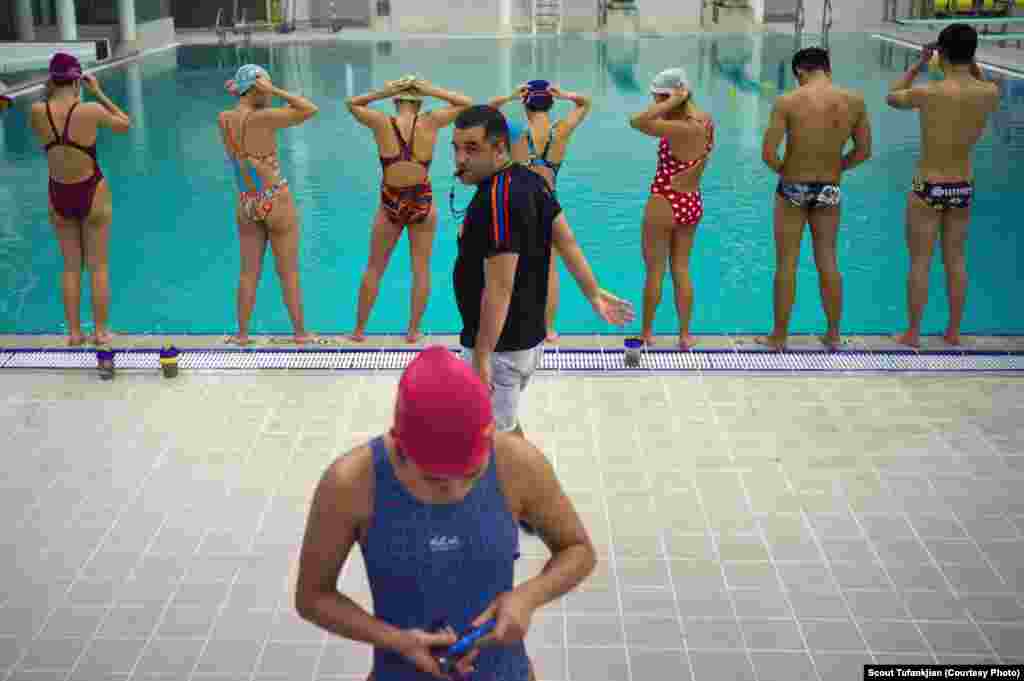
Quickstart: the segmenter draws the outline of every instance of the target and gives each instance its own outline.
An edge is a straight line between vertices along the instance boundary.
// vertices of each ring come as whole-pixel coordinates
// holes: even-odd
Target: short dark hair
[[[486,105],[474,105],[461,112],[454,121],[455,128],[463,130],[478,127],[483,127],[485,137],[490,143],[503,146],[507,151],[510,147],[509,140],[510,136],[508,124],[503,114],[496,108]]]
[[[950,24],[939,33],[937,44],[938,48],[943,57],[951,64],[970,64],[974,59],[978,43],[978,34],[972,26],[962,23]]]
[[[826,49],[819,47],[811,47],[802,49],[795,54],[792,60],[792,69],[794,76],[797,74],[798,69],[809,72],[820,70],[831,73],[831,69],[829,53]]]

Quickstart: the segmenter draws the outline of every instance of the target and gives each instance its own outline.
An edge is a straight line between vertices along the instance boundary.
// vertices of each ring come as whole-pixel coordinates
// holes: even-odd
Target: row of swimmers
[[[757,342],[779,350],[786,347],[790,314],[795,298],[795,275],[803,229],[809,223],[828,330],[820,339],[829,349],[841,346],[842,282],[836,259],[836,237],[840,220],[841,176],[871,157],[871,126],[863,95],[833,84],[828,51],[809,47],[794,54],[791,67],[800,87],[777,97],[763,141],[763,161],[780,176],[773,201],[776,260],[774,287],[774,329]],[[896,340],[917,347],[932,252],[940,234],[951,310],[944,340],[958,345],[967,279],[963,256],[973,192],[971,153],[999,99],[998,87],[986,81],[974,60],[978,34],[969,25],[954,24],[922,50],[921,60],[891,86],[886,102],[893,108],[920,110],[922,154],[908,194],[906,236],[911,263],[908,287],[909,327]],[[132,118],[114,104],[72,55],[56,54],[51,61],[46,97],[32,106],[31,124],[48,155],[50,212],[64,259],[62,286],[70,345],[86,343],[79,312],[82,268],[87,266],[91,277],[96,344],[109,343],[107,245],[112,213],[110,192],[96,157],[97,128],[126,132]],[[474,102],[468,97],[411,75],[345,102],[355,119],[375,134],[383,176],[379,207],[373,221],[369,259],[360,284],[354,341],[363,341],[382,277],[403,230],[408,229],[413,276],[411,310],[406,339],[415,343],[430,291],[429,265],[438,217],[428,173],[438,133]],[[218,114],[218,127],[239,186],[236,209],[242,261],[237,300],[238,331],[227,340],[240,345],[250,344],[249,325],[267,243],[271,246],[296,344],[319,341],[305,328],[298,268],[299,224],[297,207],[277,156],[277,131],[306,122],[318,113],[318,107],[306,98],[275,86],[265,68],[251,64],[242,66],[224,87],[238,100],[235,107]],[[642,249],[646,272],[642,325],[642,338],[653,345],[653,324],[666,268],[671,272],[680,327],[678,345],[686,350],[696,343],[689,329],[694,294],[689,274],[690,251],[705,209],[699,183],[716,147],[714,117],[698,106],[684,68],[661,71],[651,83],[652,105],[628,120],[633,129],[660,139],[655,173],[643,218]],[[511,134],[510,157],[542,175],[553,192],[573,134],[591,112],[591,98],[536,79],[488,103],[499,109],[516,100],[523,105],[527,125]],[[558,303],[557,267],[550,267],[547,328],[549,342],[557,339],[554,326]],[[916,87],[912,81],[936,57],[945,78]],[[552,120],[551,111],[559,98],[576,105],[562,120]],[[371,102],[392,99],[394,116],[370,107]],[[426,97],[442,100],[445,106],[422,112]],[[82,103],[82,89],[90,90],[98,102]],[[780,160],[777,149],[785,138],[785,155]],[[272,106],[277,97],[288,106]]]

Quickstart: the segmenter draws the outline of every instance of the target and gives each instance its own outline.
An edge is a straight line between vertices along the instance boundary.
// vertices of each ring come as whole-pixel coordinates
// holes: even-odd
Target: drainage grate
[[[779,353],[764,351],[738,351],[727,349],[708,349],[690,352],[657,349],[643,351],[640,367],[626,367],[623,350],[549,348],[543,355],[539,370],[569,372],[680,372],[706,371],[793,372],[948,372],[1024,371],[1024,352],[929,352],[897,351],[889,352],[847,351],[832,353],[821,351],[794,351]],[[256,369],[315,370],[401,371],[419,352],[414,349],[368,348],[340,349],[204,349],[182,350],[178,364],[182,370],[252,370]],[[96,367],[96,351],[89,349],[10,349],[0,352],[0,369],[88,369]],[[159,352],[147,349],[116,350],[115,365],[120,370],[159,370]]]

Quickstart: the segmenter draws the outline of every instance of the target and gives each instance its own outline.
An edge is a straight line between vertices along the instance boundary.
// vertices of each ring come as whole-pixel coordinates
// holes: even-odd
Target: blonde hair
[[[80,82],[79,80],[70,81],[62,84],[58,83],[49,77],[45,83],[44,92],[44,100],[47,101],[52,98],[58,88],[69,87],[74,88],[76,84]]]

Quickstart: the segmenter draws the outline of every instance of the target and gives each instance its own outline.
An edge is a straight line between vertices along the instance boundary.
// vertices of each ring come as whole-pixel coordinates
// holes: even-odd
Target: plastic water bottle
[[[178,362],[179,350],[172,346],[168,347],[163,347],[160,352],[160,364],[164,378],[172,378],[178,376]]]

